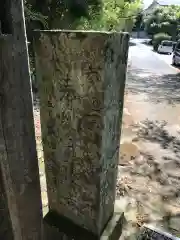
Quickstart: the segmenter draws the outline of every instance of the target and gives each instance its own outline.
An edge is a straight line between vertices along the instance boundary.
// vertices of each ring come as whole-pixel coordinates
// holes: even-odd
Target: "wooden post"
[[[40,191],[40,186],[38,166],[35,137],[33,117],[32,100],[29,68],[25,27],[23,4],[23,0],[11,0],[7,1],[3,0],[2,7],[0,13],[1,32],[0,37],[0,110],[1,142],[0,163],[8,205],[13,232],[13,240],[38,240],[42,239],[42,207]]]
[[[1,167],[0,169],[0,239],[8,240],[12,240],[14,239],[13,236],[12,227],[10,219],[9,211],[8,209],[7,198],[4,183],[2,173]],[[0,152],[1,154],[1,150],[2,150],[1,148]],[[0,159],[1,161],[1,156]]]
[[[114,207],[119,148],[121,124],[123,105],[129,35],[120,33],[69,31],[36,31],[35,38],[36,72],[39,84],[40,95],[41,117],[43,144],[45,160],[49,205],[50,211],[46,218],[51,220],[56,219],[57,224],[59,215],[59,224],[64,227],[63,231],[67,230],[68,234],[73,234],[72,238],[79,239],[99,239],[106,225],[113,215]],[[87,235],[82,231],[79,229],[86,229]],[[74,224],[79,227],[73,227]]]

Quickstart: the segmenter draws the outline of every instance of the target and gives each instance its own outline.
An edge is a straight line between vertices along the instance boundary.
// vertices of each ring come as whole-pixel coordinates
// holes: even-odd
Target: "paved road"
[[[125,210],[126,218],[132,227],[125,233],[128,235],[132,234],[132,229],[136,229],[137,223],[140,225],[147,222],[152,224],[176,235],[180,235],[179,219],[176,218],[178,213],[180,217],[180,78],[179,71],[172,67],[162,60],[148,47],[138,40],[134,39],[131,43],[129,54],[129,64],[128,68],[124,110],[122,135],[121,139],[119,176],[120,178],[118,187],[121,201],[120,202]]]
[[[142,38],[141,40],[137,39],[131,39],[130,44],[131,45],[130,48],[129,57],[132,58],[132,65],[135,67],[146,70],[147,71],[152,71],[152,73],[165,74],[175,73],[177,69],[173,69],[172,67],[167,68],[167,63],[163,61],[159,61],[159,56],[163,56],[166,62],[166,58],[172,58],[168,55],[164,55],[156,54],[153,50],[152,52],[152,47],[142,43],[145,41]]]
[[[130,111],[134,122],[138,122],[146,118],[153,121],[158,120],[163,120],[172,125],[180,124],[180,75],[179,70],[174,68],[161,59],[148,47],[137,40],[133,40],[131,44],[129,52],[129,60],[127,78],[125,104],[127,108],[126,110]]]

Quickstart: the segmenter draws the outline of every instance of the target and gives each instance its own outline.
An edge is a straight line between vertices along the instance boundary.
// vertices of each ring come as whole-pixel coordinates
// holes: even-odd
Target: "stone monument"
[[[36,63],[36,71],[39,87],[42,133],[47,185],[48,198],[50,210],[46,218],[56,218],[55,215],[64,220],[60,223],[67,221],[67,231],[74,232],[70,226],[74,225],[83,230],[88,232],[92,236],[88,239],[99,239],[108,223],[113,218],[115,197],[119,147],[125,83],[128,52],[129,35],[125,33],[110,32],[82,31],[55,31],[35,31],[34,44]],[[77,239],[81,239],[79,234]]]

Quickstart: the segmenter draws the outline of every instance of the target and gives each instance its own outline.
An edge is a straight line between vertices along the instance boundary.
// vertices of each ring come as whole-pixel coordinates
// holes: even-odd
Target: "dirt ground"
[[[162,228],[176,235],[179,235],[179,230],[180,200],[179,196],[180,190],[180,178],[178,174],[178,169],[180,165],[180,160],[178,150],[180,147],[179,133],[177,136],[169,135],[166,124],[165,122],[155,122],[148,120],[143,121],[138,124],[134,122],[132,116],[128,111],[126,107],[128,104],[128,99],[126,99],[124,109],[123,124],[119,163],[119,172],[117,182],[117,198],[120,208],[125,212],[126,222],[124,234],[123,239],[135,239],[140,226],[144,223],[152,223],[159,228]],[[48,211],[48,206],[44,165],[42,144],[41,143],[40,117],[38,104],[35,104],[34,113],[36,136],[40,173],[44,214]]]
[[[126,91],[124,109],[123,123],[120,148],[119,169],[119,175],[117,185],[117,199],[119,199],[119,205],[122,205],[122,210],[125,211],[126,223],[126,229],[123,233],[122,239],[135,239],[140,226],[145,223],[152,225],[176,236],[180,237],[180,176],[179,172],[180,166],[180,104],[174,100],[174,104],[170,104],[163,100],[153,102],[151,94],[142,90],[142,93],[133,92],[131,88],[127,87]],[[162,97],[162,94],[158,94],[159,98]],[[148,88],[150,93],[152,89]]]

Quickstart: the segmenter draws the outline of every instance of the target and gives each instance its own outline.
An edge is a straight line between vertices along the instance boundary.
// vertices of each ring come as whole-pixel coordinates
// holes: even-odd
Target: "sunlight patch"
[[[147,77],[152,76],[152,73],[138,73],[137,76],[143,78]]]

